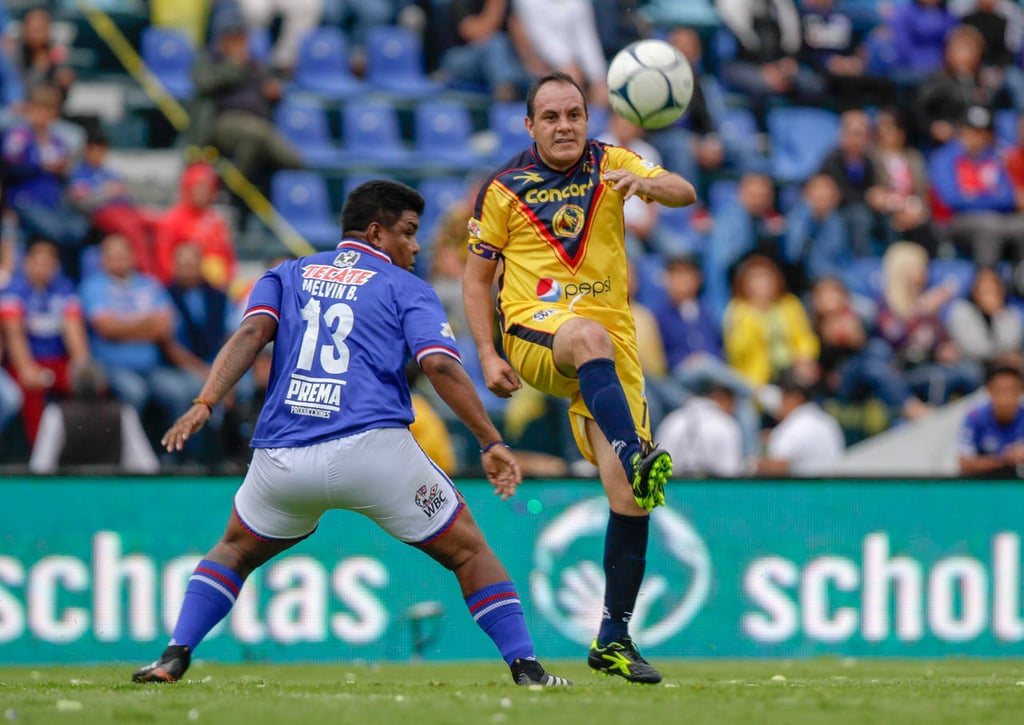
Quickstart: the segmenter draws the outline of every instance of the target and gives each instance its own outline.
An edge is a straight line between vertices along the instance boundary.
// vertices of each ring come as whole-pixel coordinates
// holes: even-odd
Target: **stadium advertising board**
[[[853,656],[1024,655],[1024,617],[1021,538],[1024,485],[992,483],[844,482],[676,482],[668,490],[669,507],[655,512],[647,575],[632,628],[648,656],[795,656],[830,653]],[[163,647],[174,621],[192,566],[221,533],[237,481],[218,479],[9,479],[2,484],[5,504],[0,515],[0,662],[147,661]],[[414,549],[391,540],[359,515],[331,511],[315,534],[252,577],[228,620],[201,646],[198,656],[223,660],[402,660],[419,653],[428,658],[463,659],[494,657],[492,646],[467,616],[454,579]],[[459,484],[478,520],[518,584],[539,651],[545,657],[580,657],[597,627],[603,581],[600,561],[607,511],[596,482],[528,481],[514,500],[503,504],[484,482],[470,481]]]

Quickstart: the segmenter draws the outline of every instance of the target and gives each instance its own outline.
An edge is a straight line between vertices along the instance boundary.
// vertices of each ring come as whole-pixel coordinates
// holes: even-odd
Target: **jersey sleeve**
[[[424,283],[412,289],[401,290],[398,296],[402,328],[408,346],[417,362],[432,354],[438,353],[445,354],[461,362],[454,335],[445,311],[435,291]]]
[[[642,178],[653,178],[667,173],[666,169],[651,161],[645,160],[629,149],[616,146],[606,146],[606,170],[617,169],[624,169]],[[638,195],[646,202],[650,202],[652,198],[642,195]]]
[[[282,296],[282,286],[280,278],[275,270],[269,270],[257,281],[250,293],[247,307],[243,316],[243,320],[255,315],[268,315],[278,322],[280,321],[280,315]]]
[[[20,319],[24,317],[24,302],[19,289],[12,284],[0,296],[0,318],[5,319]]]
[[[978,456],[980,452],[979,439],[979,428],[977,415],[969,414],[962,424],[958,433],[957,447],[959,456],[971,457]]]
[[[515,195],[496,179],[493,179],[480,190],[475,204],[473,216],[468,223],[468,234],[469,252],[485,259],[496,260],[508,242],[508,226],[510,210],[515,200]]]

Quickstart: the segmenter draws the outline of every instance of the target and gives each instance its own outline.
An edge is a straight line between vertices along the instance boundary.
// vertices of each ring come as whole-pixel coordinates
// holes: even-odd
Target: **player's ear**
[[[535,138],[534,136],[533,121],[528,115],[524,119],[524,123],[525,127],[531,138]]]

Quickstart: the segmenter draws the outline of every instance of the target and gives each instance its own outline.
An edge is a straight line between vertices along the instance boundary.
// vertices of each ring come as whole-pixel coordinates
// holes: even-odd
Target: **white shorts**
[[[383,428],[303,447],[264,449],[255,449],[248,472],[234,499],[235,510],[242,524],[257,538],[268,540],[303,539],[315,530],[323,513],[330,509],[346,509],[365,515],[398,540],[413,544],[428,543],[446,532],[464,506],[453,483],[421,449],[407,428]]]

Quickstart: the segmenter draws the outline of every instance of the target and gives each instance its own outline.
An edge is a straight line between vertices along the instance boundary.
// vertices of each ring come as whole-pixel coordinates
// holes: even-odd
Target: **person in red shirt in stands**
[[[174,250],[183,243],[192,243],[200,248],[202,256],[202,270],[204,279],[218,289],[225,289],[235,276],[236,255],[226,219],[211,205],[218,190],[218,178],[213,168],[206,163],[197,163],[186,168],[181,179],[179,200],[158,222],[155,235],[155,274],[165,284],[169,283],[173,275]]]

